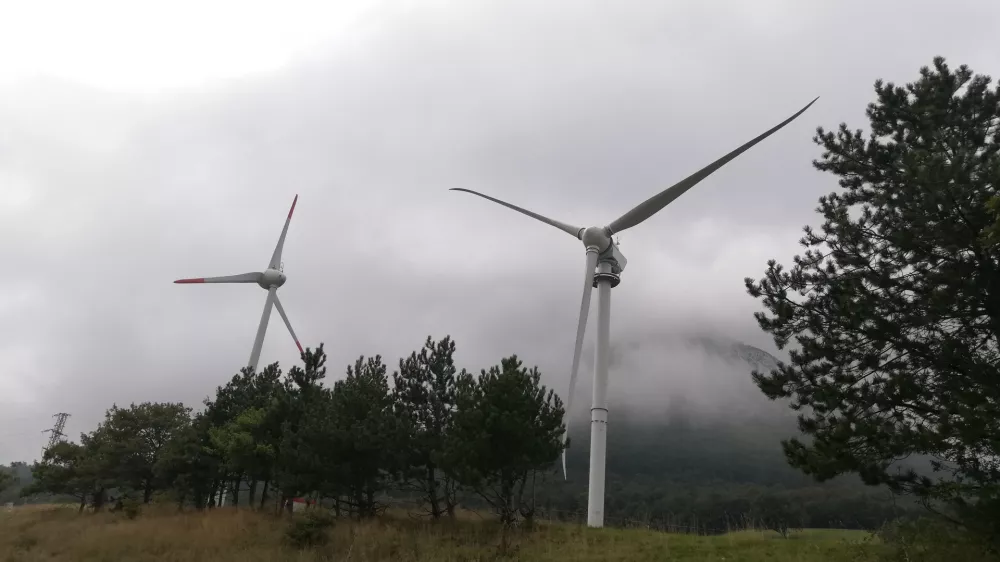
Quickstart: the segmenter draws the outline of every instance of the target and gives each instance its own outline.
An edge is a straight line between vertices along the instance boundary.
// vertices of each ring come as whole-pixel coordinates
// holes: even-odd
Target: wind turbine
[[[606,449],[608,411],[607,398],[611,289],[620,283],[620,275],[627,264],[612,236],[645,221],[699,182],[727,163],[786,125],[803,113],[816,101],[818,97],[787,119],[702,169],[645,201],[604,227],[583,228],[558,221],[472,190],[461,188],[450,189],[474,194],[548,224],[581,240],[586,249],[586,261],[581,305],[574,351],[566,413],[570,412],[573,398],[593,286],[598,289],[597,341],[592,397],[590,465],[588,499],[588,526],[603,527],[604,517]],[[562,458],[564,477],[566,477],[566,459],[564,450]]]
[[[261,272],[252,272],[235,275],[215,277],[179,279],[173,282],[179,284],[222,283],[255,283],[268,291],[263,311],[249,360],[249,367],[256,371],[264,337],[273,305],[277,309],[301,354],[303,349],[296,336],[276,293],[277,289],[285,283],[287,277],[283,272],[283,264],[281,260],[282,252],[290,221],[296,205],[298,196],[296,195],[289,211],[278,241],[266,269]]]

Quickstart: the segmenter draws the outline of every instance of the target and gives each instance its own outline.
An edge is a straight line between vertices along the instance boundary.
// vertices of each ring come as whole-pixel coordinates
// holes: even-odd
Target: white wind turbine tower
[[[581,305],[574,351],[566,413],[571,410],[582,346],[590,305],[592,287],[598,287],[597,340],[592,396],[590,465],[588,499],[588,526],[601,528],[604,522],[606,433],[608,413],[606,396],[607,392],[609,357],[610,301],[611,289],[620,283],[620,275],[627,262],[612,239],[613,235],[642,223],[712,173],[802,114],[819,98],[817,97],[789,118],[695,173],[640,204],[606,226],[584,228],[557,221],[472,190],[461,188],[451,189],[477,195],[559,229],[582,241],[586,249],[586,262]],[[565,451],[562,458],[564,479],[566,474]]]
[[[296,195],[289,211],[278,241],[266,269],[261,272],[253,272],[227,276],[202,278],[180,279],[173,282],[179,284],[212,283],[255,283],[268,291],[262,315],[249,360],[248,367],[256,371],[264,337],[273,305],[277,310],[289,331],[300,353],[304,352],[298,340],[276,293],[277,289],[285,283],[287,277],[283,272],[283,265],[281,261],[282,252],[288,229],[297,201]]]

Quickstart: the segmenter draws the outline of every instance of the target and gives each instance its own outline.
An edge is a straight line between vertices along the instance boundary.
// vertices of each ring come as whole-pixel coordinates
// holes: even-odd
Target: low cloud
[[[684,334],[716,333],[774,351],[750,315],[760,306],[744,293],[742,278],[760,275],[768,258],[788,261],[820,195],[835,188],[835,180],[811,169],[819,150],[809,142],[815,126],[860,125],[876,77],[906,82],[937,53],[986,73],[1000,64],[989,37],[1000,21],[998,7],[970,1],[943,11],[901,3],[771,1],[700,6],[647,2],[554,4],[518,1],[481,4],[440,2],[366,16],[365,32],[271,74],[158,97],[114,93],[48,78],[0,86],[0,258],[9,269],[0,282],[0,462],[37,457],[54,412],[71,412],[67,434],[91,430],[111,403],[175,400],[196,404],[246,362],[266,293],[255,286],[176,286],[172,279],[261,270],[270,256],[292,197],[301,194],[283,255],[289,280],[278,293],[301,340],[310,347],[325,342],[333,379],[358,355],[382,353],[391,367],[430,335],[455,337],[461,365],[477,371],[514,352],[544,371],[547,383],[564,393],[574,337],[584,253],[581,244],[564,233],[448,187],[474,188],[569,223],[601,225],[791,114],[818,94],[823,98],[797,121],[731,163],[651,220],[622,234],[622,250],[630,262],[613,297],[612,336],[617,342],[644,341],[615,374],[614,396],[658,404],[678,395],[698,408],[727,407],[744,394],[759,402],[746,373],[698,355],[684,343]],[[292,340],[273,316],[261,357],[287,368],[298,359]],[[578,405],[589,403],[589,373],[583,372]]]

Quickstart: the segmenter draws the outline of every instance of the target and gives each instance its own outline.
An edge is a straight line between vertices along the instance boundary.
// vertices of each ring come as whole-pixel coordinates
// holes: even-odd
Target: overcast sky
[[[91,430],[111,403],[170,400],[196,405],[246,363],[266,293],[255,285],[173,285],[175,278],[233,274],[265,268],[294,194],[300,195],[283,254],[288,281],[278,294],[304,346],[325,342],[331,379],[360,354],[385,356],[391,368],[429,334],[456,338],[460,365],[477,371],[514,352],[542,368],[547,381],[563,393],[572,350],[584,248],[562,232],[449,187],[474,188],[568,223],[604,225],[636,204],[781,121],[817,95],[822,99],[796,121],[716,173],[653,218],[620,236],[629,264],[613,297],[612,338],[655,342],[651,332],[672,340],[612,373],[613,396],[631,379],[684,381],[687,389],[711,389],[715,370],[676,342],[675,335],[708,332],[773,349],[751,316],[760,305],[744,293],[743,277],[759,277],[769,257],[789,262],[804,224],[816,224],[816,199],[837,185],[810,165],[821,151],[810,141],[817,125],[862,127],[875,78],[908,82],[937,54],[982,73],[1000,72],[995,33],[1000,24],[1000,3],[960,0],[947,4],[922,0],[594,1],[283,1],[57,2],[0,2],[0,257],[7,271],[0,279],[0,462],[38,457],[55,412],[69,412],[68,435]],[[261,365],[278,360],[286,368],[299,360],[293,342],[275,313],[264,344]],[[587,410],[591,373],[583,372],[577,406]]]

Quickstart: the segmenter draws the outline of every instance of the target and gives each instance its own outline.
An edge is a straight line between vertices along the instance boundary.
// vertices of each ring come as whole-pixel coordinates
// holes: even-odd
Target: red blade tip
[[[204,278],[191,278],[189,279],[183,279],[175,280],[174,283],[179,284],[204,283]]]
[[[297,201],[298,195],[295,195],[294,199],[286,220],[291,218],[295,208]]]
[[[297,340],[296,342],[295,342],[300,352],[300,354],[304,353],[304,351],[301,345]]]

